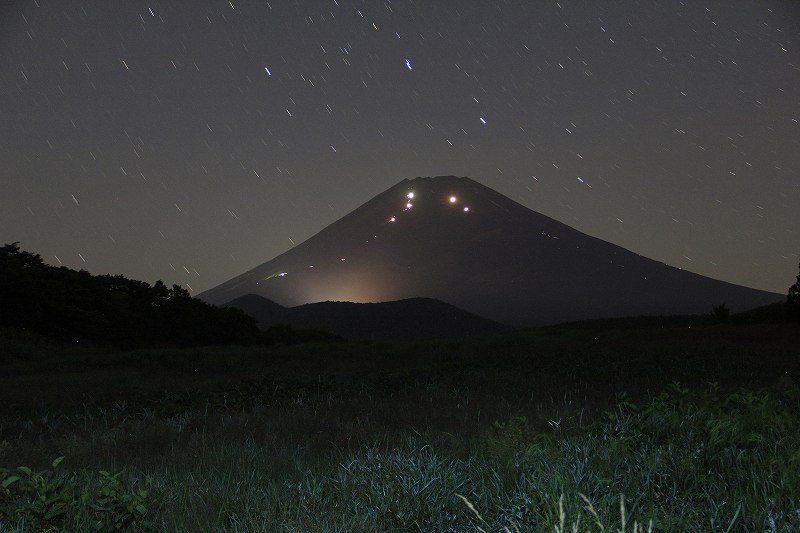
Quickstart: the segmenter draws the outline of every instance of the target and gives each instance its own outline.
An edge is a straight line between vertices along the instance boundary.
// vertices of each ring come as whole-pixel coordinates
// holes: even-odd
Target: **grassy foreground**
[[[799,531],[800,523],[800,336],[796,325],[650,329],[545,329],[480,339],[394,343],[341,343],[274,347],[171,349],[110,353],[87,347],[59,345],[13,333],[0,338],[0,531],[537,531]]]

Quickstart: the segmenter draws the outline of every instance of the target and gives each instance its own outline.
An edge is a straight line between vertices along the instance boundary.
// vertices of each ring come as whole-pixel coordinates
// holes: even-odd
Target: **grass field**
[[[88,346],[56,344],[14,332],[0,337],[0,531],[505,531],[800,531],[800,333],[796,324],[680,328],[547,328],[483,338],[385,343],[334,343],[268,347],[234,347],[107,352]]]

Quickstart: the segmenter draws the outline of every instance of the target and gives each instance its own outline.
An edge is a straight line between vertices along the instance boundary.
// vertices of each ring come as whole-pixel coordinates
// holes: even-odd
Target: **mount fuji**
[[[777,302],[783,295],[727,283],[678,269],[585,234],[523,206],[470,178],[442,176],[403,180],[297,246],[259,266],[199,295],[200,300],[222,305],[247,294],[257,294],[286,307],[321,301],[382,302],[421,297],[437,299],[478,315],[506,324],[532,326],[578,320],[630,316],[710,313],[712,306],[724,303],[734,312]]]

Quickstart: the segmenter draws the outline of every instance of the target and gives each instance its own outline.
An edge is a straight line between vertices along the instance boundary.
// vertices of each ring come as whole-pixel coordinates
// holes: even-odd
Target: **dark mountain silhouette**
[[[401,181],[291,250],[198,296],[208,302],[222,304],[246,294],[257,294],[286,306],[330,300],[361,302],[391,301],[414,297],[435,298],[490,319],[513,325],[537,325],[607,317],[710,313],[712,305],[724,303],[734,312],[782,300],[785,296],[723,282],[671,267],[585,234],[527,208],[468,178],[436,177]]]
[[[326,302],[307,304],[290,308],[283,307],[261,296],[250,294],[238,298],[222,306],[237,308],[255,318],[260,328],[265,330],[271,327],[286,325],[297,330],[313,330],[329,332],[347,339],[413,339],[443,337],[460,337],[500,332],[509,328],[440,301],[427,298],[414,298],[397,301],[377,303]]]

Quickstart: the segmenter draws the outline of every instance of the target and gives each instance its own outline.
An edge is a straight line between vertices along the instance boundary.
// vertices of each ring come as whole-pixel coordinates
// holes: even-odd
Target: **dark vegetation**
[[[798,273],[797,280],[789,289],[787,297],[787,304],[789,317],[796,322],[800,322],[800,273]]]
[[[797,327],[789,324],[719,325],[695,327],[553,328],[508,333],[495,337],[405,342],[362,342],[236,347],[166,348],[117,351],[53,341],[31,334],[5,332],[0,338],[0,462],[0,478],[18,478],[0,498],[0,531],[22,522],[71,531],[108,530],[115,519],[129,531],[462,531],[492,530],[551,531],[559,524],[559,498],[563,497],[568,526],[582,516],[580,531],[599,531],[579,494],[587,496],[609,531],[619,523],[619,497],[624,494],[629,520],[654,521],[656,531],[738,531],[792,531],[800,527],[800,464],[796,455],[800,445],[800,357]],[[455,494],[466,496],[490,525],[483,524]],[[36,498],[42,490],[55,499],[48,505]]]
[[[190,296],[186,290],[175,284],[170,288],[158,280],[154,285],[116,275],[94,276],[83,270],[77,271],[45,264],[39,255],[20,250],[17,242],[0,247],[0,328],[18,328],[65,340],[88,342],[105,346],[124,347],[247,344],[329,338],[325,335],[280,328],[264,333],[257,328],[254,319],[238,309],[214,307]]]
[[[789,532],[800,528],[800,330],[785,320],[788,303],[720,321],[712,308],[706,317],[646,318],[591,322],[469,338],[386,342],[255,343],[247,346],[146,346],[130,349],[24,326],[0,329],[0,531],[479,531],[638,531]]]

